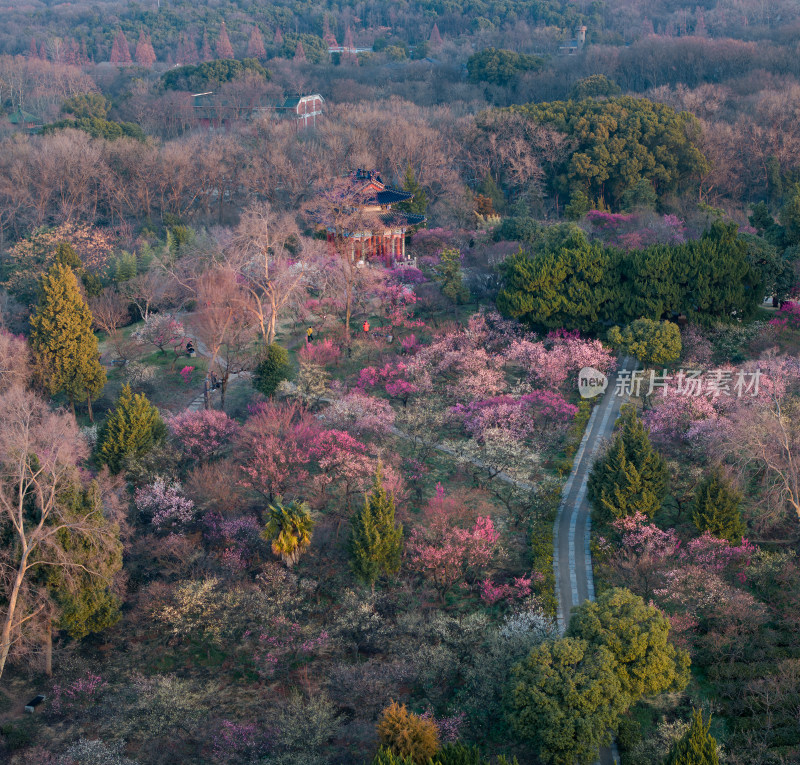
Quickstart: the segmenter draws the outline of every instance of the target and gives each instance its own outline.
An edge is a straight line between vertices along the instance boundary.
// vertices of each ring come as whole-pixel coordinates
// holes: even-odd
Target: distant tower
[[[577,34],[577,38],[578,46],[581,47],[585,46],[587,28],[586,26],[582,26],[578,28]]]

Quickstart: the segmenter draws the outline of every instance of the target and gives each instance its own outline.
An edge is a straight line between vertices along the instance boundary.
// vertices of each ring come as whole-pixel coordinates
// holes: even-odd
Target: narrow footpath
[[[558,600],[558,624],[562,634],[566,628],[572,608],[587,600],[594,600],[595,595],[590,547],[591,514],[589,504],[586,497],[588,477],[593,463],[603,445],[610,439],[622,404],[626,403],[627,397],[616,394],[618,373],[609,376],[608,386],[600,403],[594,407],[576,455],[571,473],[565,485],[554,528],[554,567]],[[611,747],[602,748],[600,755],[600,765],[611,765],[620,761],[616,746],[613,742]],[[619,371],[634,369],[634,361],[627,357],[622,360]]]

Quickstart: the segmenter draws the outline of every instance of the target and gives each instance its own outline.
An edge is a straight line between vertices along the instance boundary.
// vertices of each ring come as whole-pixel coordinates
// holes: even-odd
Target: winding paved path
[[[617,373],[609,377],[608,387],[599,404],[594,407],[574,460],[572,471],[564,487],[554,529],[554,567],[558,600],[558,622],[560,630],[564,631],[568,622],[571,609],[586,600],[595,600],[592,564],[590,550],[590,535],[591,521],[589,504],[586,498],[588,476],[592,465],[602,446],[611,436],[622,405],[627,398],[615,394]],[[604,765],[620,762],[616,747],[612,742],[612,747],[601,750],[600,763]],[[633,362],[626,357],[620,365],[622,370],[633,369]]]

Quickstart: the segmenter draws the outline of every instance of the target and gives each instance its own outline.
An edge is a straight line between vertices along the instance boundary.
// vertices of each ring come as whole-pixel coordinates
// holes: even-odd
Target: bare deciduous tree
[[[0,676],[13,645],[24,643],[39,619],[50,615],[52,604],[46,587],[30,576],[34,569],[57,567],[62,575],[63,586],[69,588],[80,576],[98,574],[91,565],[92,558],[101,559],[105,548],[114,543],[114,529],[102,520],[102,509],[94,508],[77,512],[64,498],[65,489],[79,480],[77,466],[86,454],[86,447],[73,417],[63,412],[54,412],[33,393],[15,387],[0,395],[0,420],[4,423],[0,435],[0,526],[3,542],[0,548],[0,585],[4,610],[0,632]],[[81,559],[76,563],[74,544],[75,539],[80,539]],[[65,531],[74,543],[72,547],[64,545]]]
[[[128,353],[128,347],[118,329],[129,321],[128,303],[115,289],[105,289],[102,294],[89,300],[89,305],[92,315],[94,326],[105,333],[120,359],[127,359]]]
[[[302,246],[296,222],[289,215],[276,214],[267,203],[257,203],[248,207],[243,214],[230,245],[226,250],[226,263],[239,276],[239,283],[248,296],[243,307],[257,323],[266,346],[274,342],[277,323],[282,314],[305,293],[316,268],[315,259],[294,254]]]

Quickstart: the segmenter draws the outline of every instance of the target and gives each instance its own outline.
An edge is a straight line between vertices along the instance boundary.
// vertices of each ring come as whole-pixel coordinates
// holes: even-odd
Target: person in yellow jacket
[[[309,327],[307,330],[307,343],[311,343],[313,340],[313,327]]]

